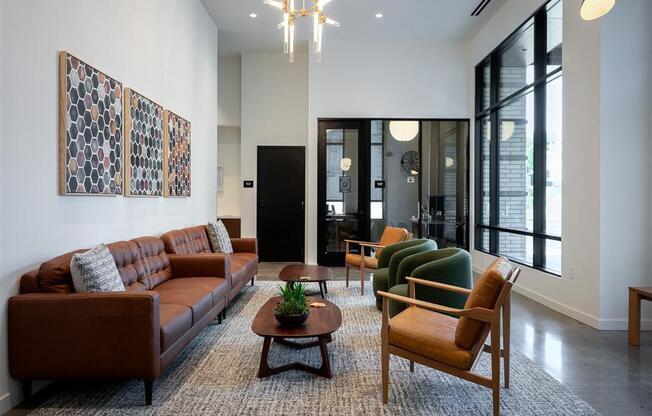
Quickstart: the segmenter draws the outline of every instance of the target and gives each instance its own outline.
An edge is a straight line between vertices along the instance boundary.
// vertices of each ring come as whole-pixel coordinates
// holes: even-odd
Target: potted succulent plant
[[[281,326],[290,327],[297,327],[303,324],[309,316],[309,308],[307,301],[305,289],[305,285],[295,283],[285,286],[279,286],[279,294],[281,295],[282,301],[278,303],[274,311],[275,317]]]

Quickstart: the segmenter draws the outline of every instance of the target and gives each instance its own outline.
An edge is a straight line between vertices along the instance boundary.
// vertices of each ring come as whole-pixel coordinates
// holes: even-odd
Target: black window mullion
[[[499,226],[499,139],[498,112],[495,110],[490,113],[490,196],[489,200],[490,210],[490,225],[495,226]],[[490,103],[492,107],[498,102],[499,98],[500,70],[500,60],[498,54],[493,54],[490,60]],[[490,230],[490,253],[498,253],[499,249],[499,236],[498,232],[494,230]]]
[[[533,208],[533,230],[535,234],[543,234],[545,230],[546,173],[546,82],[535,84],[534,91],[534,117],[533,182],[534,195]],[[547,69],[546,61],[547,47],[547,18],[545,7],[535,15],[534,35],[535,79],[540,79],[546,75]],[[534,267],[540,268],[545,266],[545,240],[537,237],[533,239],[533,263]]]

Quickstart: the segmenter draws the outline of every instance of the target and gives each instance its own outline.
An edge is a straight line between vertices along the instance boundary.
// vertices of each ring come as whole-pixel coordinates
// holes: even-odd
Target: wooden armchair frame
[[[361,259],[359,269],[360,272],[361,294],[364,295],[364,284],[366,269],[365,263],[366,261],[366,248],[373,249],[378,249],[386,247],[378,243],[372,242],[368,242],[355,240],[345,239],[346,257],[350,252],[350,244],[356,244],[360,245],[360,253]],[[349,268],[354,267],[345,262],[345,271],[346,287],[350,286],[349,285]]]
[[[408,297],[397,295],[381,291],[377,293],[383,297],[382,308],[381,348],[382,374],[382,401],[386,404],[388,400],[389,368],[389,355],[392,354],[410,360],[410,371],[413,372],[415,362],[492,389],[493,393],[493,412],[495,416],[499,415],[500,401],[500,357],[503,356],[505,388],[509,388],[510,360],[510,295],[512,286],[516,281],[520,272],[520,268],[514,268],[500,293],[493,310],[477,307],[466,309],[458,309],[419,300],[415,299],[415,285],[417,284],[468,295],[473,291],[468,289],[420,279],[408,276]],[[488,323],[488,327],[481,336],[480,340],[471,350],[473,357],[473,362],[469,370],[463,370],[389,344],[389,333],[390,323],[388,307],[389,300],[406,303],[411,307],[417,307],[440,313],[465,317]],[[482,350],[491,354],[491,378],[474,372]],[[501,314],[503,330],[503,348],[500,347],[501,327]],[[491,334],[491,340],[490,345],[484,345],[489,334]]]

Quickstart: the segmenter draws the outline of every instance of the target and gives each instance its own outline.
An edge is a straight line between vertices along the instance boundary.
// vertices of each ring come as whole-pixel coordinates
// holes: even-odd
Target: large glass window
[[[476,194],[476,215],[475,248],[495,255],[503,255],[532,267],[559,274],[561,270],[562,172],[562,0],[554,0],[542,7],[476,67]]]

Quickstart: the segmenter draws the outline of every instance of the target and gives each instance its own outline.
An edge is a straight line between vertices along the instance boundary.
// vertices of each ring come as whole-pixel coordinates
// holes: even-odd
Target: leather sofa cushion
[[[360,267],[361,261],[361,256],[358,254],[353,254],[351,253],[346,255],[345,259],[345,263],[356,267]],[[365,256],[365,268],[376,269],[378,268],[378,258],[375,257]]]
[[[238,261],[244,263],[251,263],[249,262],[257,263],[258,261],[258,257],[256,253],[242,252],[238,252],[230,254],[231,259],[232,263],[234,261]]]
[[[149,291],[166,281],[172,278],[172,271],[170,266],[169,259],[165,251],[163,241],[155,237],[142,237],[129,241],[136,244],[139,250],[140,256],[145,266],[146,275],[140,280]]]
[[[74,292],[74,289],[70,272],[70,262],[74,254],[86,251],[87,250],[76,250],[54,258],[44,263],[39,267],[38,276],[39,285],[42,292],[67,293]]]
[[[174,344],[176,340],[189,331],[192,326],[192,313],[190,308],[184,305],[170,304],[166,304],[160,303],[160,339],[161,351],[164,351]]]
[[[457,319],[452,317],[416,307],[410,307],[390,320],[389,337],[390,344],[417,354],[466,371],[472,367],[473,356],[470,351],[459,347],[455,341],[455,330],[458,323]]]
[[[207,235],[205,226],[197,226],[166,232],[161,238],[164,242],[164,247],[166,252],[172,254],[188,254],[211,253],[211,251]]]
[[[212,306],[214,307],[220,304],[220,302],[225,301],[228,295],[228,284],[224,278],[208,277],[189,277],[187,278],[177,278],[167,281],[157,288],[162,288],[166,290],[171,290],[202,289],[209,290],[212,294]]]
[[[131,290],[142,291],[147,290],[142,281],[147,275],[145,264],[141,257],[138,245],[132,241],[122,241],[109,244],[107,246],[113,256],[120,275],[126,290]]]
[[[192,325],[196,324],[209,313],[213,306],[213,296],[211,290],[201,287],[195,287],[182,289],[173,287],[167,287],[165,283],[153,289],[160,295],[160,304],[170,304],[183,305],[189,307],[192,312]]]
[[[192,248],[192,253],[212,253],[210,245],[207,234],[205,225],[201,225],[199,226],[191,227],[184,230],[187,236],[187,239]]]
[[[512,264],[505,258],[499,257],[488,267],[478,280],[475,285],[464,306],[465,309],[477,307],[489,309],[493,309],[500,293],[506,281],[511,275],[513,268]],[[478,342],[487,329],[488,324],[484,322],[465,317],[461,317],[455,334],[455,341],[457,345],[463,348],[470,349]]]
[[[253,253],[230,253],[231,265],[231,270],[232,288],[238,286],[243,281],[249,281],[255,276],[257,268],[258,256]]]

